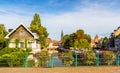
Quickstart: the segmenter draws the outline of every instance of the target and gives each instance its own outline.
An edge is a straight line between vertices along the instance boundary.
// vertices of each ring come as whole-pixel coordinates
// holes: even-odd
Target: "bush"
[[[49,60],[50,58],[48,52],[49,51],[41,51],[39,55],[39,63],[41,67],[48,67]]]
[[[14,56],[10,54],[5,54],[1,56],[1,60],[6,61],[10,67],[13,67],[13,63],[16,61],[13,60]]]
[[[74,58],[72,52],[68,51],[70,52],[64,52],[60,57],[63,61],[63,63],[67,66],[69,66],[73,64],[74,60]]]
[[[34,60],[33,59],[29,59],[27,62],[27,67],[33,67],[34,65]]]
[[[103,51],[102,54],[102,62],[104,62],[108,64],[108,65],[112,64],[115,60],[115,53],[114,55],[113,51]]]
[[[94,52],[91,50],[86,50],[85,52],[84,50],[83,58],[84,59],[82,59],[85,64],[89,65],[94,64],[96,60],[96,56]]]
[[[15,48],[5,48],[0,51],[0,56],[2,61],[6,61],[8,64],[8,65],[12,67],[13,66],[22,66],[23,62],[23,60],[26,53],[27,55],[27,52],[25,52],[21,49]]]
[[[26,48],[26,52],[31,52],[33,50],[30,48]]]

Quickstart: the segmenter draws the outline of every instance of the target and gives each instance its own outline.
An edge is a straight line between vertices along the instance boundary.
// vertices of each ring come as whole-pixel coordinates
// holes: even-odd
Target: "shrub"
[[[115,53],[114,55],[113,51],[103,51],[102,54],[102,61],[108,64],[108,65],[112,64],[115,60]]]
[[[33,67],[34,65],[34,60],[33,59],[29,59],[27,62],[27,67]]]
[[[63,61],[63,63],[67,66],[69,66],[73,64],[74,58],[72,52],[68,51],[70,52],[64,52],[60,57]]]
[[[49,56],[48,51],[41,51],[39,55],[39,63],[41,67],[47,67],[49,62],[50,57]]]
[[[31,52],[33,50],[30,48],[26,48],[26,52]]]
[[[17,57],[13,59],[15,60],[14,64],[16,66],[21,66],[23,64],[23,60],[25,56],[27,53],[26,51],[26,53],[22,51],[19,51],[11,53],[11,54]]]
[[[91,50],[86,50],[85,52],[84,50],[83,58],[84,59],[82,59],[84,63],[89,65],[94,64],[96,60],[96,56],[94,52]]]
[[[16,57],[16,56],[9,54],[5,54],[1,56],[1,59],[7,62],[10,67],[13,67],[14,64],[12,64],[16,61],[12,59]]]
[[[1,50],[0,51],[0,56],[2,61],[6,61],[9,65],[10,66],[21,66],[23,64],[23,60],[25,56],[25,54],[29,53],[28,52],[24,52],[22,49],[14,48],[5,48]]]

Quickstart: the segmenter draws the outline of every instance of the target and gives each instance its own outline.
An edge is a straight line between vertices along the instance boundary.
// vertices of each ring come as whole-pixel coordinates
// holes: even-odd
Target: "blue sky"
[[[7,29],[12,28],[14,29],[17,26],[21,23],[22,23],[27,26],[30,24],[34,14],[39,12],[42,24],[42,25],[46,27],[49,33],[49,37],[53,39],[59,40],[61,31],[62,29],[64,32],[64,34],[69,34],[74,32],[78,29],[84,29],[85,31],[85,33],[89,34],[93,37],[97,34],[101,37],[105,36],[109,36],[120,24],[120,0],[0,0],[0,23],[6,24],[5,25]]]

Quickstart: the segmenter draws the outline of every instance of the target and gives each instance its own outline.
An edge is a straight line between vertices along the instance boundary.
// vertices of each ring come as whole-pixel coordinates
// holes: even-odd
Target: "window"
[[[20,42],[20,48],[24,48],[24,42]]]
[[[9,47],[11,48],[15,48],[16,45],[15,42],[10,42]]]
[[[20,36],[24,36],[24,32],[22,30],[20,33]]]
[[[32,48],[32,42],[28,42],[29,48]]]

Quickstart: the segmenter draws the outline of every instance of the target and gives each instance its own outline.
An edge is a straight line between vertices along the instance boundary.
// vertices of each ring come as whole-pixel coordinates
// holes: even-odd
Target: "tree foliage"
[[[76,31],[76,38],[77,40],[84,39],[84,30],[80,29]]]
[[[84,62],[89,65],[92,64],[94,64],[96,60],[96,56],[94,52],[91,50],[86,50],[84,51],[84,55],[85,57]]]
[[[67,66],[69,66],[73,64],[74,60],[74,59],[73,55],[71,51],[67,51],[69,52],[65,52],[60,55],[60,59],[62,59],[63,63]]]
[[[41,67],[46,67],[47,67],[47,66],[49,62],[50,57],[48,51],[41,51],[39,55],[39,60],[40,58],[39,63]]]
[[[74,34],[76,33],[73,33],[69,35],[65,35],[63,38],[64,42],[64,47],[68,49],[69,47],[73,47],[74,45],[74,40],[76,35]]]
[[[91,36],[89,34],[85,34],[84,37],[84,39],[88,40],[89,43],[91,43]]]
[[[102,60],[101,61],[109,65],[113,64],[113,63],[115,59],[115,55],[113,51],[102,51]]]
[[[74,44],[75,49],[76,48],[85,49],[89,49],[90,47],[90,43],[85,39],[80,39],[79,41],[75,41]]]
[[[90,48],[91,38],[92,37],[88,34],[84,34],[84,30],[80,29],[76,31],[76,32],[69,35],[65,35],[63,38],[64,46],[66,48],[74,47],[75,48]]]
[[[39,34],[39,38],[41,43],[41,47],[43,48],[46,47],[46,41],[45,41],[48,36],[48,34],[47,29],[43,26],[42,26],[39,14],[35,13],[35,14],[32,21],[31,20],[30,29],[35,30],[37,30]]]
[[[21,49],[15,48],[6,48],[8,47],[4,48],[1,50],[0,51],[0,61],[2,61],[2,60],[7,62],[9,66],[12,66],[10,67],[15,66],[22,66],[23,62],[23,58],[24,58],[27,53],[28,55],[28,52]]]
[[[7,32],[5,28],[4,24],[0,24],[0,49],[3,48],[4,44],[4,38],[7,34]]]
[[[107,36],[106,38],[105,36],[102,41],[102,48],[104,48],[106,43],[108,40]]]

